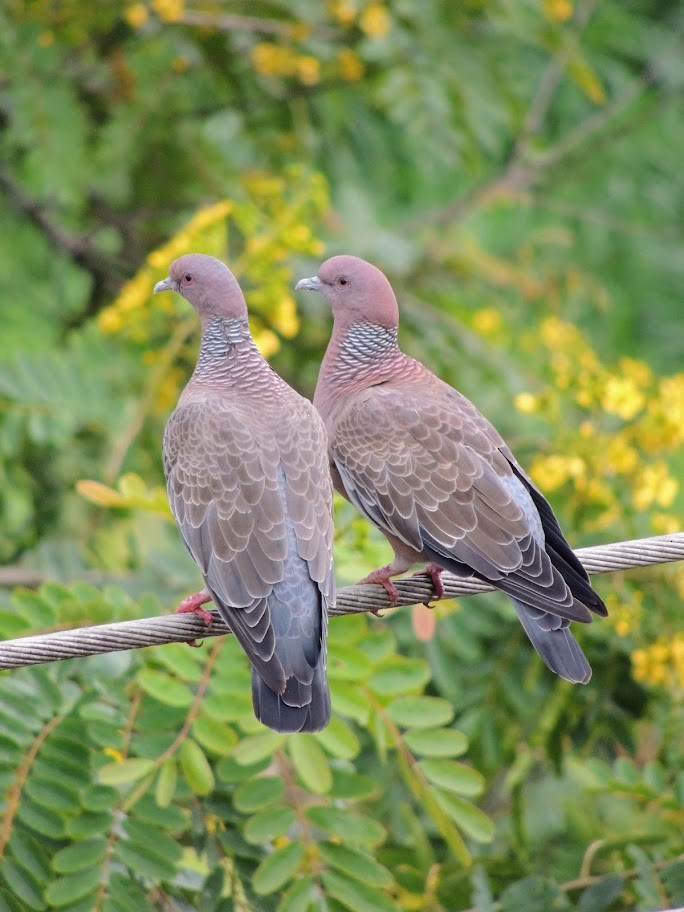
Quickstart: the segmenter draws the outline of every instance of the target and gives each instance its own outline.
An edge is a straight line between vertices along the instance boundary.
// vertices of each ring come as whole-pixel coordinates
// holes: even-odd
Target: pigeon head
[[[229,318],[247,318],[247,309],[243,293],[233,274],[224,263],[215,258],[201,254],[187,254],[173,261],[170,267],[169,276],[154,286],[154,293],[170,290],[178,292],[190,302],[204,322],[214,316]]]
[[[382,272],[371,264],[357,257],[346,255],[332,257],[325,261],[320,268],[317,276],[300,280],[296,286],[296,290],[311,290],[320,292],[331,306],[335,321],[345,325],[360,322],[368,322],[394,329],[398,324],[398,309],[395,295],[389,282]]]

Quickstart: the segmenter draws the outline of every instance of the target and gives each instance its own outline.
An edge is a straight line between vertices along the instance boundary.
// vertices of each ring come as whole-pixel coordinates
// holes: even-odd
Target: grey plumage
[[[397,342],[398,308],[390,284],[379,270],[357,258],[345,256],[328,259],[315,278],[302,280],[297,287],[320,291],[333,306],[334,326],[314,398],[328,430],[331,469],[334,486],[386,535],[396,553],[392,563],[365,578],[390,588],[389,577],[408,569],[414,562],[426,560],[459,575],[487,580],[510,596],[528,637],[549,668],[570,681],[586,683],[592,671],[568,627],[570,621],[589,622],[593,613],[605,614],[605,606],[591,587],[588,576],[567,543],[547,502],[534,486],[496,430],[467,399],[399,349]]]
[[[220,261],[193,253],[173,262],[169,277],[154,290],[175,289],[189,299],[200,315],[203,331],[198,363],[165,429],[163,453],[170,505],[185,545],[199,567],[211,597],[253,664],[252,687],[255,714],[265,724],[279,731],[315,731],[325,726],[331,717],[325,654],[328,610],[334,599],[332,552],[331,488],[328,478],[325,429],[313,406],[288,386],[263,359],[250,336],[244,297],[233,275]]]

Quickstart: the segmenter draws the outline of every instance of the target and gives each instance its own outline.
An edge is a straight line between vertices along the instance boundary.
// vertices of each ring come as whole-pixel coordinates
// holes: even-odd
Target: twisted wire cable
[[[65,630],[17,638],[0,642],[0,669],[7,669],[79,657],[228,634],[231,630],[214,609],[212,624],[208,628],[196,614],[174,614]],[[575,553],[591,575],[684,560],[684,532],[582,548]],[[390,607],[389,597],[382,586],[371,584],[359,584],[339,589],[336,605],[331,614],[340,615],[364,612],[377,612]],[[399,594],[396,606],[411,605],[434,599],[432,581],[426,576],[417,575],[394,582]],[[492,591],[494,587],[472,580],[464,580],[445,571],[442,577],[446,598]]]

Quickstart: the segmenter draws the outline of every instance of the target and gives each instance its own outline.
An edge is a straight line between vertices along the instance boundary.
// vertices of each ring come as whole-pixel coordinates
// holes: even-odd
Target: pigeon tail
[[[324,664],[321,659],[313,672],[313,679],[309,685],[302,685],[293,678],[288,681],[288,685],[284,694],[278,694],[269,688],[255,669],[252,669],[252,692],[254,711],[257,719],[270,728],[282,733],[313,732],[323,729],[329,723],[331,712],[330,699]]]
[[[569,682],[586,684],[591,679],[592,670],[579,645],[568,627],[568,623],[564,618],[556,629],[544,629],[539,623],[540,612],[536,609],[532,609],[515,599],[511,599],[519,619],[532,645],[549,669]]]

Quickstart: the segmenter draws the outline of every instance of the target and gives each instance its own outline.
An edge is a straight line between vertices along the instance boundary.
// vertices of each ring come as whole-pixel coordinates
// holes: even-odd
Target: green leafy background
[[[101,3],[6,0],[0,12],[0,630],[2,638],[168,612],[200,582],[168,515],[159,455],[162,429],[196,357],[198,326],[183,301],[150,293],[174,256],[195,249],[226,258],[245,288],[258,344],[291,385],[310,396],[331,323],[315,297],[294,298],[295,279],[313,274],[324,255],[351,251],[375,262],[390,275],[401,303],[403,347],[469,396],[492,418],[550,498],[574,546],[681,530],[684,426],[681,314],[684,191],[683,8],[672,0],[470,0],[340,0],[255,3],[177,0]],[[573,687],[549,674],[526,641],[505,598],[495,594],[331,622],[329,660],[334,719],[321,734],[284,736],[263,729],[252,715],[247,661],[231,638],[100,656],[3,673],[0,677],[0,910],[267,912],[654,910],[684,905],[684,697],[683,568],[677,564],[598,579],[611,616],[578,632],[595,672],[587,687]],[[387,545],[345,503],[336,503],[336,576],[349,585],[388,558]]]

